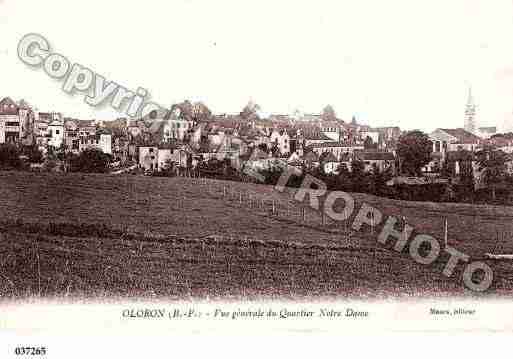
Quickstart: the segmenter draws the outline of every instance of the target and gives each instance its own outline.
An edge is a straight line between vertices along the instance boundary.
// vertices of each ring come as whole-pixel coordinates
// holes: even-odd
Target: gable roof
[[[308,162],[318,162],[319,158],[316,152],[311,151],[304,154],[303,159]]]
[[[493,134],[497,132],[497,128],[495,126],[491,126],[489,127],[479,127],[478,130],[482,132],[491,133]]]
[[[26,109],[30,110],[31,108],[31,106],[23,99],[21,99],[18,103],[18,107],[21,109]]]
[[[321,162],[338,162],[337,158],[335,156],[332,152],[325,152],[320,155],[319,160]]]
[[[475,154],[472,152],[464,150],[461,150],[457,151],[448,151],[447,154],[447,160],[450,161],[471,161],[475,160]]]
[[[11,98],[7,97],[4,97],[0,102],[0,115],[17,115],[19,111],[19,107]]]
[[[307,140],[316,140],[333,141],[333,139],[327,136],[323,133],[319,131],[310,131],[306,132],[305,130],[304,137]]]
[[[461,128],[456,128],[458,129],[439,129],[442,131],[456,138],[458,144],[478,144],[481,142],[481,138]]]
[[[78,126],[79,128],[90,127],[95,127],[96,125],[94,120],[74,120]]]
[[[363,150],[363,145],[357,145],[353,143],[347,142],[339,142],[332,141],[328,142],[322,143],[311,144],[307,147],[312,148],[334,148],[339,147],[343,148],[354,147],[362,148]]]
[[[63,122],[59,120],[54,120],[50,122],[49,125],[50,126],[63,126]]]
[[[374,161],[379,160],[390,161],[394,161],[395,159],[394,154],[391,152],[381,152],[373,151],[371,152],[357,152],[357,156],[360,160],[367,161]]]

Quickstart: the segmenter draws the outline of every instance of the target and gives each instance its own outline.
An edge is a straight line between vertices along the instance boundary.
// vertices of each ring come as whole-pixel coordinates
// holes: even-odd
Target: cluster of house
[[[98,127],[94,121],[87,121],[68,118],[62,116],[62,114],[54,112],[50,113],[35,111],[27,104],[23,100],[17,103],[7,97],[0,100],[0,143],[21,143],[25,145],[37,145],[43,154],[46,154],[51,147],[56,149],[63,148],[70,152],[77,153],[89,148],[96,148],[106,153],[111,154],[111,134],[107,131],[103,131]]]
[[[378,168],[384,170],[388,168],[395,169],[395,144],[401,134],[399,127],[372,128],[355,124],[349,124],[339,120],[328,121],[310,114],[307,119],[289,117],[284,115],[272,117],[268,119],[243,119],[238,115],[224,115],[214,116],[208,121],[183,125],[190,129],[183,137],[169,136],[168,120],[156,117],[153,123],[162,123],[159,137],[162,141],[151,146],[140,146],[138,150],[138,161],[141,167],[151,170],[160,170],[170,161],[184,166],[214,159],[221,161],[229,160],[232,166],[238,169],[247,168],[255,170],[273,169],[278,159],[296,167],[322,167],[325,173],[337,173],[341,166],[346,166],[350,171],[350,164],[355,159],[363,160],[366,169]],[[170,118],[180,118],[179,114],[174,113]]]
[[[254,118],[243,118],[239,115],[213,115],[206,121],[197,121],[184,115],[178,106],[169,112],[157,112],[139,120],[119,119],[112,121],[87,121],[63,117],[60,113],[45,113],[36,111],[23,101],[15,102],[9,98],[0,100],[0,143],[12,142],[37,145],[44,154],[51,148],[61,148],[77,154],[86,149],[95,148],[112,155],[117,164],[132,162],[147,170],[160,171],[171,162],[180,167],[188,167],[213,159],[230,161],[234,168],[248,167],[256,170],[271,169],[279,159],[297,167],[321,167],[325,173],[337,173],[343,166],[350,170],[353,160],[362,160],[366,171],[374,169],[396,171],[400,164],[396,157],[396,144],[402,133],[399,127],[372,127],[358,124],[355,119],[350,122],[334,119],[327,120],[318,114],[273,115],[266,119]],[[469,161],[475,169],[475,152],[488,143],[508,153],[513,153],[513,141],[490,137],[497,132],[492,126],[471,132],[465,129],[438,129],[429,134],[433,146],[432,159],[422,170],[428,175],[437,175],[445,164],[450,163],[456,176]]]
[[[513,139],[501,136],[494,136],[497,132],[495,127],[479,128],[473,133],[468,130],[462,128],[454,129],[438,129],[429,134],[433,147],[431,155],[431,161],[422,169],[426,176],[437,177],[444,167],[448,170],[452,178],[457,181],[465,171],[471,172],[474,178],[476,188],[480,188],[484,187],[482,172],[478,163],[477,152],[487,146],[502,151],[507,154],[506,172],[513,175]]]

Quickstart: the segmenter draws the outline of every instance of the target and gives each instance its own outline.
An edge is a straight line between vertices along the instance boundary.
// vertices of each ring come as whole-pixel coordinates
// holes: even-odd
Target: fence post
[[[272,203],[272,215],[276,214],[275,213],[275,201],[273,198]]]
[[[448,243],[448,222],[447,218],[445,218],[444,227],[444,239],[445,247],[447,247]]]
[[[240,192],[239,195],[239,203],[242,204],[242,192]]]

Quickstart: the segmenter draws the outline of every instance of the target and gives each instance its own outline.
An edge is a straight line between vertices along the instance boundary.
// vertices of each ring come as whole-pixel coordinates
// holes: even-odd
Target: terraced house
[[[0,102],[0,143],[14,143],[19,141],[25,136],[30,125],[32,112],[26,106],[18,104],[8,97],[5,97]]]

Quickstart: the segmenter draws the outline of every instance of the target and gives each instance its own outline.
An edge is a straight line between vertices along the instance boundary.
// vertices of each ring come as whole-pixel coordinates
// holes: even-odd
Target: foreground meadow
[[[69,174],[64,175],[15,172],[0,172],[0,293],[2,297],[51,296],[89,297],[108,296],[180,298],[197,297],[247,298],[252,297],[290,298],[311,297],[352,297],[477,295],[465,289],[461,280],[461,267],[449,279],[441,274],[447,258],[442,257],[431,266],[414,263],[406,253],[399,254],[375,241],[378,228],[355,233],[344,224],[322,219],[317,213],[307,210],[303,221],[300,205],[292,201],[292,189],[281,193],[269,186],[199,179]],[[450,244],[473,258],[482,259],[485,253],[513,253],[513,208],[405,202],[355,194],[358,203],[365,201],[387,214],[402,216],[419,231],[443,239],[443,220],[448,219]],[[511,262],[487,262],[494,270],[495,280],[489,291],[481,295],[509,295],[513,287],[513,273]]]

